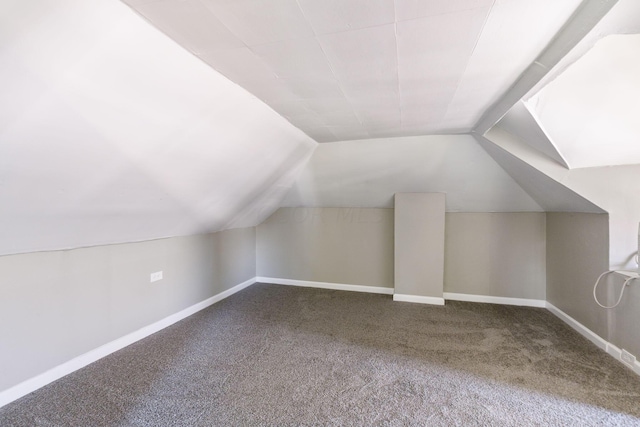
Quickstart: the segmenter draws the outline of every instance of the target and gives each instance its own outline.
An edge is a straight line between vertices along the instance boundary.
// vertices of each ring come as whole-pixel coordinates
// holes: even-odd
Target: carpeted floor
[[[257,284],[201,312],[0,409],[0,426],[243,426],[262,425],[285,426],[314,425],[411,426],[495,426],[560,425],[565,426],[640,425],[640,379],[543,309],[456,302],[442,307],[393,302],[390,296]]]

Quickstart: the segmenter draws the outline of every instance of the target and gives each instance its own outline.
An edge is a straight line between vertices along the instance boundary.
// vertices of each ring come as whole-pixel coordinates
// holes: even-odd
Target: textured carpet
[[[564,426],[640,425],[640,379],[543,309],[456,302],[442,307],[393,302],[390,296],[257,284],[201,312],[0,409],[0,426],[121,426],[339,425],[388,426],[560,425]]]

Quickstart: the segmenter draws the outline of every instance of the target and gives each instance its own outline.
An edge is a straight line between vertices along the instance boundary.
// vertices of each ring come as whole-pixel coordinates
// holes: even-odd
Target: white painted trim
[[[570,316],[559,309],[547,301],[546,308],[571,327],[598,347],[606,352],[618,361],[628,368],[629,368],[637,374],[640,375],[640,363],[637,359],[633,367],[631,366],[621,360],[622,350],[613,344],[607,341]]]
[[[606,352],[624,365],[628,368],[633,370],[636,374],[640,375],[640,361],[636,360],[633,365],[631,365],[622,360],[622,350],[616,346],[608,342],[607,343]]]
[[[424,304],[437,305],[445,305],[445,298],[436,297],[420,296],[404,294],[393,293],[393,301],[407,302]]]
[[[32,378],[22,382],[6,390],[0,392],[0,408],[34,391],[92,363],[129,345],[163,329],[216,303],[255,283],[255,278],[250,279],[216,295],[135,331],[87,352]]]
[[[284,285],[315,288],[336,290],[361,292],[392,295],[394,292],[394,288],[389,288],[383,287],[334,283],[299,280],[264,277],[256,276],[256,282]]]
[[[608,342],[602,338],[573,318],[556,307],[552,303],[547,302],[546,306],[548,310],[558,317],[570,326],[575,330],[593,343],[601,349],[606,351],[607,349]]]
[[[468,302],[487,303],[507,305],[521,306],[546,308],[546,300],[530,299],[505,297],[499,297],[479,295],[456,293],[451,293],[445,292],[443,296],[445,300],[464,301]]]

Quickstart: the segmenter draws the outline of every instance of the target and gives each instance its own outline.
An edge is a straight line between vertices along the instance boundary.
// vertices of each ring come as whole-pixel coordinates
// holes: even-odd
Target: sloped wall
[[[36,0],[27,2],[10,2],[0,17],[0,113],[0,255],[154,239],[164,237],[204,233],[230,228],[257,225],[275,209],[317,144],[248,92],[225,78],[157,30],[120,1],[85,2],[70,0],[50,1]]]
[[[640,174],[640,165],[628,165],[568,170],[539,152],[531,148],[507,132],[497,127],[487,134],[486,144],[493,144],[489,150],[500,150],[518,163],[509,164],[505,163],[505,168],[515,175],[526,177],[533,188],[542,188],[549,180],[555,184],[553,191],[539,192],[537,196],[541,205],[556,206],[555,200],[564,199],[561,209],[545,209],[549,211],[609,213],[609,260],[611,269],[637,269],[634,257],[637,251],[637,235],[640,218],[640,182],[637,178]],[[502,164],[508,157],[495,157]]]
[[[425,193],[442,192],[447,194],[446,212],[514,212],[543,210],[479,145],[470,135],[434,135],[430,136],[377,139],[361,141],[346,141],[320,145],[280,206],[290,207],[361,207],[392,208],[394,193],[411,192]]]

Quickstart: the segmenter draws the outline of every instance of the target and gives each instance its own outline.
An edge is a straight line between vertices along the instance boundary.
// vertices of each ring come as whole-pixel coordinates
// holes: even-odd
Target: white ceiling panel
[[[296,0],[237,0],[233,1],[223,0],[201,0],[233,33],[249,46],[277,41],[309,37],[314,35],[312,28],[305,19]]]
[[[329,128],[325,127],[316,127],[318,128],[301,129],[317,142],[330,142],[336,140],[336,136]]]
[[[442,1],[420,0],[395,0],[396,17],[398,21],[408,20],[428,16],[444,14],[478,8],[486,8],[491,7],[495,0],[452,0]]]
[[[313,129],[326,126],[325,122],[323,118],[317,114],[312,112],[308,112],[310,113],[292,115],[290,116],[284,116],[290,121],[296,123],[299,128],[303,129]]]
[[[422,87],[414,81],[409,80],[407,84],[416,86],[413,91],[403,91],[400,97],[400,104],[403,110],[422,109],[427,108],[436,108],[444,112],[447,107],[443,100],[449,99],[455,90],[455,86],[451,84],[442,84],[441,86],[433,88]]]
[[[131,6],[135,6],[142,5],[150,3],[158,2],[164,0],[121,0],[125,3]]]
[[[419,126],[428,127],[431,129],[435,129],[439,124],[441,118],[444,113],[441,107],[435,106],[430,108],[426,107],[407,109],[402,111],[402,121],[403,129],[407,129],[409,126],[414,127]]]
[[[357,127],[359,128],[363,126],[360,121],[353,111],[354,110],[336,110],[338,111],[324,113],[323,116],[326,125],[332,127]]]
[[[366,87],[384,84],[384,86],[397,89],[398,85],[397,57],[395,25],[386,25],[375,27],[327,35],[319,38],[321,46],[329,61],[335,75],[340,81]]]
[[[390,98],[368,99],[364,102],[359,99],[356,103],[352,104],[360,120],[369,131],[377,131],[399,129],[401,125],[401,112],[397,96]]]
[[[272,100],[267,103],[276,111],[282,115],[287,118],[297,115],[311,113],[313,112],[304,105],[303,101],[292,95],[292,98],[281,98],[277,100]]]
[[[451,98],[455,90],[452,85],[443,85],[433,90],[428,90],[418,87],[413,91],[403,93],[400,98],[400,102],[403,124],[428,124],[432,127],[437,126],[446,114],[446,110],[447,100]]]
[[[350,103],[358,113],[362,112],[373,111],[379,112],[386,111],[399,111],[400,107],[398,95],[394,94],[383,96],[373,96],[351,99],[349,101]]]
[[[399,110],[394,111],[384,110],[378,110],[370,109],[372,110],[359,111],[359,117],[364,126],[371,132],[376,131],[388,131],[391,129],[396,129],[401,127],[401,115]]]
[[[275,109],[274,105],[280,105],[292,103],[296,106],[300,104],[299,98],[291,92],[285,82],[276,78],[268,78],[270,79],[256,80],[248,80],[242,83],[242,86],[254,95],[269,104]],[[302,113],[306,111],[301,111],[298,113]]]
[[[394,0],[297,0],[303,10],[306,17],[313,27],[315,33],[319,35],[338,32],[350,31],[356,29],[394,23]]]
[[[440,127],[439,125],[430,125],[423,122],[419,123],[404,123],[403,121],[402,127],[404,134],[410,136],[431,135],[436,133]],[[447,133],[456,133],[449,130],[447,129]]]
[[[398,84],[392,81],[382,82],[377,82],[373,84],[368,84],[364,82],[357,82],[351,81],[347,82],[341,81],[340,86],[344,95],[355,108],[359,109],[365,109],[373,105],[385,104],[394,109],[399,109],[399,102]]]
[[[133,7],[181,44],[200,55],[207,63],[269,104],[300,128],[307,129],[308,123],[302,120],[311,110],[321,116],[324,124],[344,122],[347,118],[339,113],[351,109],[365,130],[397,136],[413,134],[421,129],[439,133],[450,130],[470,130],[487,109],[507,91],[523,70],[527,69],[575,9],[581,0],[355,0],[162,0],[156,1],[130,0]],[[350,138],[354,133],[340,135],[342,128],[336,127],[330,131],[337,140]],[[329,132],[316,131],[327,141]]]
[[[328,126],[332,133],[336,135],[340,135],[342,140],[354,140],[367,139],[371,138],[370,134],[361,126],[354,125],[356,126]]]
[[[334,76],[328,61],[317,39],[313,38],[306,38],[302,39],[293,39],[285,41],[265,44],[257,46],[254,46],[250,49],[267,63],[279,78],[294,78],[311,80],[320,79],[333,79]]]
[[[338,81],[334,79],[328,79],[318,78],[314,79],[304,78],[288,78],[280,80],[289,88],[289,90],[302,99],[334,98],[345,97]]]
[[[353,108],[346,98],[342,97],[332,98],[326,98],[316,98],[306,99],[302,101],[306,107],[310,110],[320,114],[328,113],[332,113],[336,111],[353,110]]]
[[[433,16],[397,23],[397,33],[399,76],[402,84],[405,79],[420,80],[428,84],[432,78],[438,81],[457,81],[460,77],[478,39],[484,22],[488,12],[487,8],[467,10],[458,13]]]
[[[468,61],[465,72],[460,82],[445,119],[457,121],[465,117],[464,125],[471,128],[484,112],[488,101],[492,104],[515,82],[520,75],[535,59],[580,4],[582,0],[539,0],[535,1],[523,0],[496,0],[475,48]]]
[[[241,40],[228,30],[226,26],[216,18],[214,14],[198,0],[165,0],[156,2],[139,5],[135,7],[139,12],[170,37],[189,50],[197,54],[219,49],[235,48],[244,46]]]
[[[232,76],[235,81],[239,83],[252,80],[276,79],[277,77],[273,71],[266,63],[247,47],[219,50],[214,53],[206,53],[199,55],[203,60],[225,76],[230,78]]]
[[[464,74],[467,62],[477,41],[488,12],[488,8],[477,8],[455,13],[427,17],[397,23],[397,33],[400,94],[402,105],[402,119],[414,121],[422,116],[432,124],[436,124],[443,116],[455,93],[458,84]],[[426,109],[430,114],[424,115]]]

